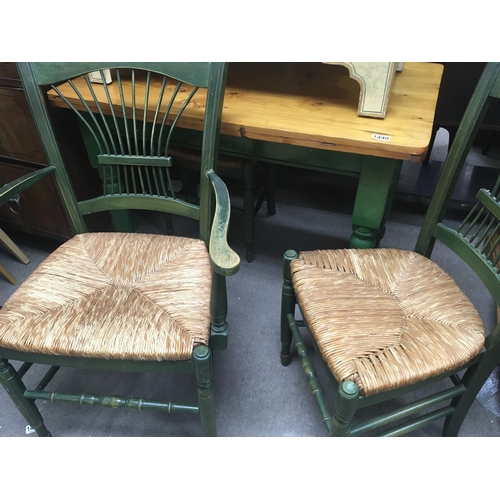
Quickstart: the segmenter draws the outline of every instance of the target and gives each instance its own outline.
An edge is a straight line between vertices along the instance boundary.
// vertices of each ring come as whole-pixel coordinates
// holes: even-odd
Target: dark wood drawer
[[[0,87],[0,156],[28,161],[42,164],[46,164],[47,160],[35,125],[30,113],[28,104],[22,89]]]
[[[20,193],[18,200],[7,203],[0,207],[0,223],[4,228],[8,226],[37,234],[55,237],[59,239],[66,239],[72,235],[69,223],[61,202],[53,179],[49,176]],[[34,168],[20,165],[15,165],[0,161],[0,186],[34,170]]]
[[[15,62],[0,62],[0,86],[21,87],[21,83],[20,79]]]

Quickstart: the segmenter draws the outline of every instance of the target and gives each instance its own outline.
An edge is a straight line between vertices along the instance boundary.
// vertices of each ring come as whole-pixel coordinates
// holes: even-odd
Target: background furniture
[[[274,184],[274,165],[267,164],[224,154],[218,156],[218,173],[223,179],[228,178],[243,180],[243,208],[245,224],[245,235],[246,257],[247,262],[252,262],[254,258],[254,218],[259,211],[264,201],[266,201],[268,215],[276,215]],[[182,191],[187,193],[193,201],[197,199],[198,173],[201,158],[199,150],[173,146],[170,153],[174,166],[182,169],[178,174],[183,184]]]
[[[19,196],[19,194],[48,175],[53,170],[39,169],[27,174],[0,188],[0,206],[7,202],[14,197]],[[21,263],[28,264],[30,260],[5,233],[4,231],[0,229],[0,242],[6,246],[17,258]],[[0,273],[4,275],[12,284],[17,285],[17,282],[10,272],[8,272],[4,265],[0,264]]]
[[[430,146],[426,161],[428,160],[438,128],[445,128],[449,133],[449,146],[453,142],[458,126],[486,63],[482,62],[443,62],[443,75],[438,98]],[[500,145],[500,102],[493,102],[482,120],[479,131],[475,139],[475,143],[480,144],[485,154],[491,144]]]
[[[216,435],[215,404],[213,386],[212,349],[225,349],[227,341],[227,300],[225,277],[238,271],[240,258],[228,247],[226,240],[230,211],[227,189],[217,174],[217,146],[227,67],[222,63],[19,63],[18,67],[45,150],[68,214],[77,235],[59,247],[15,292],[0,311],[0,381],[33,429],[41,436],[50,435],[34,402],[38,399],[173,413],[199,414],[204,435]],[[135,101],[120,100],[110,107],[112,117],[76,114],[94,134],[100,151],[99,158],[104,184],[110,188],[94,198],[78,201],[72,189],[47,105],[45,86],[65,81],[71,86],[73,78],[106,68],[114,68],[147,81],[142,99],[156,101],[156,110],[165,126],[147,128],[147,119],[140,120]],[[142,398],[69,393],[44,390],[61,366],[118,371],[190,374],[199,399],[197,405],[155,401]],[[171,160],[168,154],[171,133],[186,106],[203,102],[204,118],[201,123],[203,140],[200,174],[200,203],[196,206],[176,196],[169,175]],[[147,234],[88,232],[83,215],[115,209],[160,211],[193,219],[198,226],[198,238]],[[52,366],[34,390],[27,390],[21,379],[35,362]],[[183,106],[176,106],[174,96],[188,91]],[[17,372],[9,360],[23,361]],[[94,87],[85,75],[88,93],[92,94]],[[155,150],[156,145],[162,145],[163,151]]]
[[[356,109],[359,96],[359,85],[350,79],[346,68],[318,63],[230,63],[221,128],[220,151],[225,154],[289,166],[342,174],[360,178],[352,217],[353,230],[350,240],[351,247],[363,248],[376,246],[384,235],[384,222],[391,205],[403,160],[421,162],[425,157],[430,139],[442,69],[441,65],[429,63],[405,63],[405,67],[395,80],[387,116],[383,121],[357,116]],[[199,118],[204,109],[189,107],[171,139],[178,145],[189,147],[200,147]],[[63,85],[58,90],[70,103],[85,111],[85,107],[75,99],[73,89]],[[49,98],[54,106],[64,108],[69,104],[54,92],[49,92]],[[97,102],[106,105],[107,99],[104,91],[96,91]],[[92,111],[96,107],[87,95],[83,94]],[[81,79],[74,84],[80,89]],[[149,115],[154,117],[154,110],[150,108]],[[124,85],[124,92],[128,92],[129,85]]]
[[[436,240],[447,246],[468,264],[499,304],[500,300],[500,277],[497,266],[500,255],[495,256],[500,244],[500,177],[494,187],[482,188],[477,195],[478,202],[457,229],[445,226],[442,221],[460,172],[491,99],[500,97],[500,63],[488,63],[480,80],[457,132],[421,230],[414,252],[394,249],[342,250],[322,250],[297,253],[292,250],[285,253],[284,279],[281,322],[282,364],[286,366],[291,361],[290,346],[293,338],[325,425],[332,436],[357,435],[375,431],[384,436],[400,435],[445,417],[443,435],[456,436],[467,413],[479,391],[500,360],[500,323],[485,337],[484,325],[474,306],[450,276],[429,259]],[[353,424],[356,410],[403,395],[424,386],[448,378],[451,387],[367,421]],[[306,327],[337,391],[334,415],[330,412],[298,327]],[[299,309],[303,319],[295,320],[295,304]],[[421,415],[405,421],[417,413]]]
[[[27,103],[24,90],[14,62],[2,62],[0,66],[0,186],[39,169],[47,165],[47,159]],[[61,203],[54,181],[51,177],[47,177],[0,207],[0,225],[5,229],[16,229],[61,240],[67,239],[72,236],[72,229]],[[58,121],[57,111],[54,115],[55,125],[64,141],[62,149],[68,165],[69,174],[74,183],[77,196],[82,198],[96,194],[101,188],[101,184],[96,174],[85,162],[85,153],[82,143],[78,139],[76,122],[69,120]],[[95,229],[102,227],[99,220],[95,219],[90,222]]]
[[[360,94],[358,106],[358,115],[379,118],[384,118],[387,112],[389,100],[391,95],[393,82],[397,71],[402,71],[404,63],[386,62],[387,63],[367,62],[332,62],[324,64],[335,64],[342,65],[348,68],[350,76],[360,84]]]

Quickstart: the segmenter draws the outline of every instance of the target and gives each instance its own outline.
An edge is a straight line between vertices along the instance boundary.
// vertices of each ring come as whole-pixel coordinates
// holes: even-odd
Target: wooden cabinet
[[[33,170],[47,165],[47,160],[20,81],[15,63],[0,63],[0,186]],[[58,239],[66,239],[72,236],[73,232],[64,210],[53,178],[49,176],[26,190],[16,199],[0,207],[0,226],[4,229],[13,228]],[[59,125],[64,138],[64,144],[60,149],[67,152],[69,169],[77,196],[82,197],[99,193],[101,189],[97,174],[90,165],[74,117],[55,109],[54,119]]]
[[[23,91],[21,88],[4,88],[0,87],[0,156],[44,164],[47,162],[35,125],[31,117],[30,110]]]
[[[9,62],[0,62],[0,86],[14,86],[21,87],[19,76],[16,67],[15,63]]]
[[[53,237],[60,239],[65,239],[72,235],[71,228],[61,204],[54,182],[50,177],[46,177],[33,186],[27,189],[4,205],[0,207],[0,223],[3,228],[9,226],[26,231]],[[23,175],[30,173],[35,168],[27,166],[11,164],[0,160],[0,186],[10,182]]]

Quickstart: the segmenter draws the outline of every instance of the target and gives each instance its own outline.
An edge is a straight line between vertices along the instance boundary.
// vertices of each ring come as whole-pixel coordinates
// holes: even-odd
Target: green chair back
[[[18,63],[18,67],[29,102],[48,157],[49,164],[55,166],[57,182],[71,221],[77,233],[86,231],[83,215],[106,210],[135,209],[150,209],[189,217],[200,220],[200,236],[208,245],[214,208],[214,201],[208,174],[217,170],[218,140],[227,67],[224,63],[104,63]],[[46,95],[49,91],[77,114],[83,134],[94,143],[86,149],[96,151],[90,162],[98,164],[104,187],[103,195],[89,200],[76,200],[54,133],[50,125],[50,102]],[[194,106],[206,111],[200,115],[199,128],[203,127],[202,152],[200,178],[200,204],[193,204],[177,198],[170,175],[172,160],[168,153],[171,139],[177,126],[182,125],[183,113],[188,106]],[[101,77],[102,84],[92,85],[89,75],[92,71]],[[112,82],[107,84],[105,72],[110,68]]]
[[[494,186],[480,189],[477,195],[477,202],[457,229],[449,228],[442,222],[464,164],[482,120],[492,100],[500,97],[500,63],[488,63],[479,81],[464,115],[446,160],[417,242],[415,251],[429,257],[432,252],[436,239],[447,246],[461,257],[476,273],[491,293],[498,306],[500,302],[500,277],[499,273],[500,245],[500,176]]]

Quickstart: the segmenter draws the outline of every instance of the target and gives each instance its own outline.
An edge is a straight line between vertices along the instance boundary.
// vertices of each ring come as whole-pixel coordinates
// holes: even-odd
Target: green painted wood
[[[442,221],[457,181],[475,136],[490,102],[490,93],[500,74],[500,63],[488,63],[485,68],[468,105],[457,131],[455,138],[446,159],[418,238],[415,251],[425,256],[430,257],[435,242],[434,231],[437,224]]]
[[[205,346],[197,346],[193,352],[193,361],[198,391],[199,410],[201,419],[203,432],[205,436],[217,436],[215,403],[213,384],[212,355],[210,349]]]
[[[439,223],[434,232],[435,238],[442,242],[463,259],[474,271],[491,293],[497,304],[500,304],[500,281],[498,271],[482,254],[480,251],[473,246],[457,232]]]
[[[35,391],[42,391],[50,382],[59,370],[61,366],[51,366],[37,386],[36,385]]]
[[[389,391],[368,396],[360,396],[357,403],[357,409],[364,408],[391,400],[420,389],[435,383],[455,376],[459,378],[456,370],[450,370],[435,377],[403,387]],[[329,381],[334,389],[338,390],[339,384],[323,359],[313,336],[309,336],[309,340],[315,350],[318,359],[328,377]],[[485,353],[485,348],[478,354],[461,367],[460,371],[467,369],[474,369],[482,359]],[[305,320],[295,320],[295,325],[305,327],[308,332],[310,332],[310,327]],[[304,317],[303,311],[300,309],[300,305],[296,304],[302,317]],[[489,336],[485,342],[488,343]],[[494,332],[496,336],[496,328]]]
[[[165,167],[172,167],[172,159],[169,157],[149,156],[129,155],[109,155],[101,154],[97,156],[98,163],[104,165],[145,165]]]
[[[284,165],[303,169],[342,174],[350,176],[358,176],[362,168],[363,156],[354,154],[285,144],[275,143],[250,139],[246,137],[235,137],[222,134],[219,141],[219,150],[227,155]],[[177,129],[174,133],[172,139],[177,145],[187,147],[201,147],[201,133],[193,130],[183,129]]]
[[[42,416],[33,401],[26,399],[24,395],[26,388],[19,375],[10,363],[5,359],[0,358],[0,382],[10,397],[31,427],[36,431],[39,436],[44,437],[49,437],[50,435],[44,424]]]
[[[454,408],[449,406],[448,406],[429,413],[421,417],[416,418],[409,422],[402,424],[387,431],[383,432],[378,435],[380,437],[392,437],[401,436],[415,430],[417,430],[434,422],[454,413]]]
[[[235,274],[238,270],[240,266],[240,258],[229,246],[227,242],[227,236],[230,218],[230,204],[229,195],[226,187],[222,180],[211,170],[207,175],[213,187],[215,195],[215,213],[211,230],[209,244],[209,250],[211,263],[214,270],[221,275],[228,276]]]
[[[500,74],[498,75],[497,75],[496,79],[492,86],[492,88],[490,92],[490,96],[494,98],[500,98]]]
[[[225,84],[227,76],[228,66],[223,64],[212,65],[210,76],[210,87],[207,95],[206,110],[202,143],[201,167],[200,172],[200,238],[206,242],[209,241],[215,204],[214,195],[211,189],[209,177],[210,172],[217,173],[219,146],[219,134],[221,123]],[[221,189],[214,185],[212,181],[216,196],[220,194],[222,197]],[[231,210],[229,205],[226,210]]]
[[[216,173],[218,158],[218,144],[227,67],[225,63],[19,63],[18,67],[28,101],[51,167],[22,179],[26,186],[53,172],[69,218],[77,234],[87,230],[82,215],[109,210],[115,222],[124,225],[121,229],[132,230],[127,211],[133,209],[162,211],[171,224],[171,214],[189,217],[200,221],[200,237],[207,243],[214,272],[211,300],[211,346],[225,349],[227,342],[227,296],[224,276],[233,274],[239,269],[239,258],[226,243],[230,214],[230,202],[227,189]],[[49,435],[31,398],[93,405],[199,413],[205,435],[216,435],[212,356],[209,347],[199,346],[194,349],[193,358],[185,361],[144,361],[77,358],[16,351],[0,347],[0,354],[3,358],[32,363],[52,366],[33,392],[26,389],[19,375],[7,361],[1,360],[0,379],[14,401],[40,435]],[[143,110],[138,109],[134,85],[136,68],[158,72],[196,86],[208,87],[202,145],[200,177],[200,206],[176,198],[168,170],[171,165],[168,149],[179,116],[196,91],[195,87],[174,117],[167,120],[173,101],[171,97],[164,111],[160,110],[166,81],[164,77],[153,122],[149,124],[147,113],[150,92],[146,89]],[[91,95],[95,98],[94,90],[85,73],[104,68],[118,68],[115,77],[122,104],[112,104],[107,83],[102,83],[110,107],[107,115],[96,101],[96,111],[91,111],[90,105],[83,101],[84,113],[71,106],[69,112],[76,113],[91,162],[103,181],[103,194],[93,199],[77,201],[68,176],[52,125],[43,86],[53,85],[83,73]],[[137,372],[163,372],[195,374],[199,407],[117,396],[100,396],[89,394],[62,394],[43,390],[61,366],[92,369]],[[120,68],[132,68],[132,118],[126,117],[122,120],[124,105]],[[12,193],[13,185],[4,189],[6,195]],[[180,91],[180,82],[173,95]],[[146,82],[152,81],[148,72]],[[68,81],[75,91],[77,87]]]
[[[53,402],[66,402],[75,403],[84,406],[101,406],[111,408],[118,408],[135,409],[141,411],[162,411],[170,413],[180,413],[199,414],[199,408],[194,406],[181,405],[170,402],[166,403],[149,399],[118,396],[101,396],[93,394],[74,394],[53,392],[36,390],[32,391],[26,389],[24,396],[29,399],[34,399],[47,400]]]
[[[104,177],[102,164],[99,163],[97,158],[100,153],[99,148],[88,129],[81,120],[77,120],[79,125],[85,147],[87,151],[89,160],[92,166],[97,170],[99,177],[103,182],[103,193],[110,194],[111,190],[110,183],[113,180]],[[135,232],[130,212],[127,210],[114,210],[110,212],[113,225],[116,231],[123,232]]]
[[[210,342],[210,348],[214,350],[223,350],[227,348],[228,325],[226,320],[227,318],[227,300],[226,277],[214,270],[212,273],[212,284],[210,302],[211,329]]]
[[[471,406],[474,402],[477,394],[483,386],[487,379],[499,363],[500,355],[500,323],[497,323],[491,334],[486,338],[485,345],[485,352],[478,362],[467,369],[461,380],[467,390],[465,394],[452,400],[451,405],[455,408],[455,412],[446,418],[443,430],[443,436],[457,436],[461,426]]]
[[[360,398],[359,389],[355,383],[350,381],[344,381],[339,386],[335,408],[330,429],[330,436],[339,437],[349,436],[353,418],[356,411],[358,399]]]
[[[391,204],[402,163],[398,160],[366,156],[364,156],[352,216],[353,233],[350,239],[349,246],[353,248],[374,248],[380,240],[379,233],[384,231],[384,223]]]
[[[0,205],[4,204],[7,201],[50,174],[55,171],[55,167],[50,166],[35,171],[20,177],[17,179],[5,185],[0,188]]]
[[[78,210],[76,197],[72,189],[70,180],[62,158],[46,107],[45,97],[43,92],[39,86],[30,63],[16,63],[26,96],[29,105],[48,160],[49,165],[56,167],[55,176],[63,203],[66,209],[70,221],[77,233],[81,233],[86,231],[86,227],[83,219]]]
[[[350,382],[337,382],[322,358],[313,336],[311,341],[338,396],[330,427],[330,436],[358,435],[397,422],[406,417],[451,400],[449,405],[426,413],[382,432],[380,436],[391,436],[402,435],[444,418],[443,436],[457,436],[464,419],[478,392],[500,361],[500,322],[487,337],[482,351],[463,366],[427,380],[391,391],[360,398],[356,385]],[[500,63],[488,63],[472,97],[446,161],[417,242],[416,251],[429,258],[436,238],[445,244],[465,261],[482,281],[500,305],[500,276],[496,261],[489,261],[490,245],[494,248],[498,240],[497,232],[500,228],[500,210],[497,200],[500,182],[490,191],[482,189],[477,196],[484,208],[471,213],[478,214],[466,219],[458,231],[448,228],[441,222],[476,132],[492,96],[497,96],[500,79]],[[362,240],[381,236],[374,231],[381,221],[382,230],[387,211],[381,218],[380,200],[385,198],[389,208],[399,167],[394,163],[390,174],[390,164],[386,163],[380,167],[361,171],[358,194],[362,199],[360,206],[363,222],[353,216],[354,236]],[[448,377],[454,384],[452,388],[433,394],[351,428],[352,419],[357,409],[365,407],[401,396]],[[380,179],[379,190],[389,189],[389,193],[369,193],[369,186],[377,186],[375,176],[385,169],[385,179]],[[294,335],[299,323],[310,331],[307,321],[296,322],[290,309],[288,316]],[[289,333],[285,330],[281,340],[287,343]],[[289,346],[287,346],[286,364],[288,364]],[[283,302],[287,301],[283,292]],[[364,186],[366,193],[361,193]]]
[[[476,196],[477,200],[490,212],[498,219],[500,220],[500,207],[499,203],[495,197],[489,191],[484,188],[481,188]]]
[[[290,266],[291,261],[298,258],[298,253],[294,250],[287,250],[283,257],[283,279],[281,303],[281,317],[280,321],[281,333],[281,349],[280,358],[283,366],[287,366],[291,363],[290,347],[292,340],[292,332],[290,326],[290,322],[289,315],[294,315],[296,300],[293,288]]]
[[[295,346],[301,360],[302,367],[305,375],[308,380],[310,389],[312,394],[315,399],[322,416],[322,419],[327,431],[330,431],[332,418],[329,411],[321,385],[319,381],[313,364],[307,353],[307,349],[299,330],[296,325],[294,319],[293,314],[288,314],[287,318],[289,327],[295,341]]]
[[[17,371],[18,376],[21,378],[24,376],[33,365],[33,363],[23,363],[22,365]]]
[[[467,390],[464,385],[459,385],[430,396],[419,400],[395,410],[368,420],[352,428],[350,434],[356,436],[364,434],[385,425],[390,424],[408,416],[412,415],[417,412],[422,411],[447,401],[462,394]]]
[[[145,373],[166,373],[193,374],[192,360],[180,361],[138,361],[115,359],[117,360],[101,359],[79,358],[16,351],[0,347],[0,356],[5,359],[21,361],[39,364],[61,366],[61,367],[84,368],[95,370],[104,370],[124,372]]]
[[[157,196],[117,194],[115,195],[103,195],[90,200],[83,201],[78,203],[79,210],[82,215],[108,210],[139,209],[166,212],[187,217],[198,220],[200,215],[198,206],[179,200],[175,200]]]
[[[170,63],[158,62],[145,62],[143,63],[133,62],[52,62],[48,63],[42,62],[36,62],[32,64],[34,74],[40,85],[47,85],[91,72],[112,68],[129,69],[129,68],[152,71],[177,79],[194,86],[208,87],[211,68],[211,63],[206,63],[174,62]]]

